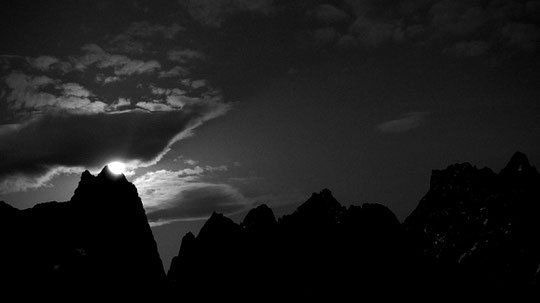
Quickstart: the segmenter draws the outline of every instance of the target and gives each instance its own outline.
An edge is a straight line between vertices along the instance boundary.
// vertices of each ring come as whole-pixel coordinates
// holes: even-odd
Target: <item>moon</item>
[[[108,165],[108,169],[114,174],[119,175],[124,173],[126,169],[126,167],[124,163],[117,161],[113,161],[115,162],[110,162]]]

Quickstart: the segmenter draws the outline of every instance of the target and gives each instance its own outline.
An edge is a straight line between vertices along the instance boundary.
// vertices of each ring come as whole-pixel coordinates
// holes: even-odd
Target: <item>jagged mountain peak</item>
[[[535,168],[530,165],[526,155],[520,152],[516,152],[503,170],[498,175],[488,168],[480,169],[468,163],[453,164],[442,170],[432,170],[429,192],[422,198],[419,204],[406,221],[410,221],[419,215],[424,216],[432,212],[431,218],[435,217],[434,213],[439,212],[437,216],[448,217],[448,213],[463,214],[469,214],[472,209],[499,207],[511,207],[513,199],[498,197],[505,193],[509,194],[517,189],[523,190],[538,183],[539,179]],[[498,204],[492,200],[499,200]]]
[[[204,241],[208,239],[213,239],[218,238],[223,235],[232,234],[240,230],[240,226],[233,222],[233,220],[227,217],[220,213],[214,212],[206,222],[201,229],[196,239],[201,239]]]
[[[277,222],[274,214],[271,208],[266,205],[267,204],[262,204],[250,210],[243,220],[242,225],[245,229],[252,230],[258,230],[270,228]]]
[[[430,190],[422,199],[417,207],[405,221],[405,227],[415,240],[422,255],[435,262],[465,272],[487,273],[483,267],[489,268],[489,278],[505,284],[522,283],[528,279],[523,273],[529,270],[525,263],[540,264],[538,253],[540,249],[536,240],[538,236],[538,219],[539,211],[538,202],[540,183],[537,172],[523,153],[517,152],[512,157],[504,169],[498,175],[487,169],[479,169],[469,164],[455,164],[442,171],[433,171]],[[512,255],[521,251],[529,251],[531,255],[522,255],[518,258]],[[509,268],[513,273],[509,274]]]
[[[326,211],[343,211],[343,208],[339,202],[333,197],[332,192],[328,189],[324,189],[318,193],[313,193],[309,199],[301,205],[298,208],[296,212],[299,213],[306,213]]]
[[[111,171],[107,165],[105,165],[100,172],[96,175],[94,175],[87,170],[84,171],[81,175],[79,186],[84,185],[89,183],[98,182],[101,184],[109,184],[116,183],[114,184],[130,183],[126,178],[124,174],[116,174]]]
[[[121,209],[123,207],[134,207],[142,210],[142,202],[138,195],[137,188],[130,182],[126,178],[123,174],[113,174],[106,165],[98,175],[94,176],[86,169],[82,174],[78,186],[75,191],[71,201],[83,201],[95,203],[106,203],[109,207],[113,207]]]
[[[113,182],[127,182],[127,180],[124,174],[123,173],[119,174],[114,173],[109,169],[108,165],[105,165],[97,177],[101,179]]]
[[[223,223],[231,221],[232,223],[232,220],[220,213],[213,211],[207,222],[209,224],[223,224]]]
[[[192,232],[187,232],[182,239],[181,244],[180,250],[179,251],[179,255],[185,254],[187,250],[189,250],[192,245],[193,247],[193,245],[196,240],[196,238]]]
[[[522,167],[526,168],[531,167],[528,158],[524,153],[518,151],[514,153],[506,167],[510,169],[511,168],[515,168],[519,171]]]
[[[487,180],[491,180],[497,176],[490,168],[484,168],[480,169],[467,162],[465,163],[453,164],[442,170],[433,170],[430,179],[430,191],[461,190],[466,190],[473,184]]]
[[[519,178],[526,177],[538,174],[535,167],[530,164],[528,158],[525,154],[520,152],[516,152],[511,158],[505,167],[501,170],[500,175],[505,178]]]

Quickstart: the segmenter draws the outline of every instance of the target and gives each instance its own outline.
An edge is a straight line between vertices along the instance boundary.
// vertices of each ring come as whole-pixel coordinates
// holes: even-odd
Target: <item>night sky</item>
[[[430,171],[461,161],[499,171],[517,149],[527,154],[533,165],[540,165],[540,1],[482,0],[455,1],[431,0],[283,1],[258,0],[191,0],[182,1],[3,1],[0,15],[0,199],[20,209],[45,201],[69,201],[84,169],[98,173],[104,165],[115,160],[128,164],[127,178],[137,186],[166,267],[179,248],[181,236],[189,230],[197,232],[212,211],[228,214],[239,221],[252,206],[267,202],[279,215],[290,212],[313,193],[328,187],[342,204],[384,203],[402,220],[412,211],[429,186]]]

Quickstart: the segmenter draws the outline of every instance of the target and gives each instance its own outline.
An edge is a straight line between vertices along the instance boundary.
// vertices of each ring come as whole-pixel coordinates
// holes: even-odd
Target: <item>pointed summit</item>
[[[298,207],[293,214],[284,216],[278,220],[286,224],[292,224],[296,226],[304,226],[301,228],[308,228],[312,227],[317,228],[323,228],[328,225],[334,225],[338,223],[343,214],[346,210],[333,196],[331,191],[327,189],[323,189],[320,193],[313,193],[309,199]]]
[[[142,207],[142,203],[138,196],[137,190],[133,184],[129,182],[123,174],[113,174],[108,167],[106,165],[96,177],[86,170],[82,174],[79,183],[71,200],[74,201],[92,201],[102,203],[106,201],[115,201],[115,203],[109,203],[108,207],[113,207],[120,204],[134,204],[134,207]]]
[[[525,154],[518,151],[512,156],[510,160],[506,166],[501,172],[502,175],[527,174],[529,174],[536,170],[531,166],[527,157]]]
[[[302,213],[308,215],[337,217],[345,210],[343,206],[334,198],[330,190],[325,188],[319,193],[313,193],[311,197],[308,200],[298,207],[297,212]]]
[[[206,222],[199,232],[197,239],[201,239],[204,241],[211,239],[223,237],[228,237],[229,235],[233,235],[240,231],[240,226],[236,224],[229,218],[220,213],[213,212],[209,219]]]
[[[126,181],[127,183],[127,180],[124,174],[123,173],[119,174],[116,174],[112,172],[108,165],[105,165],[97,177],[100,179],[112,181]]]
[[[248,213],[243,220],[242,225],[245,229],[253,231],[257,231],[266,230],[272,228],[277,222],[274,214],[271,208],[269,208],[266,204],[262,204],[251,210]]]
[[[187,279],[184,275],[186,271],[191,271],[196,270],[191,262],[192,260],[197,258],[197,244],[196,239],[193,233],[189,232],[182,238],[180,249],[178,255],[173,258],[167,276],[170,280],[175,281],[182,281],[182,279]]]

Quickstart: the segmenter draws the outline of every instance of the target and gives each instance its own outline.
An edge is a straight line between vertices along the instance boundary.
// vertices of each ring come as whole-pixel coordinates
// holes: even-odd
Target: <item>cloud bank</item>
[[[231,106],[224,102],[219,90],[214,88],[204,79],[192,80],[188,65],[199,63],[204,56],[202,52],[177,45],[174,39],[185,30],[176,23],[169,25],[151,24],[147,22],[135,22],[126,27],[122,32],[102,41],[103,48],[95,43],[83,44],[79,53],[68,56],[59,56],[46,54],[35,57],[2,56],[0,84],[0,193],[14,192],[42,186],[55,176],[62,173],[99,168],[112,159],[127,161],[134,168],[154,164],[170,150],[172,144],[192,133],[193,129],[205,122],[226,113]]]
[[[225,1],[217,0],[191,1],[179,1],[186,8],[193,19],[201,24],[210,28],[221,28],[226,20],[248,13],[257,16],[291,15],[296,16],[295,27],[290,30],[295,31],[303,44],[308,40],[308,47],[332,46],[344,48],[357,47],[371,49],[383,46],[409,43],[420,47],[435,46],[448,55],[469,57],[509,50],[532,52],[536,50],[540,41],[540,1],[534,0],[435,0],[431,1],[421,0],[380,1],[374,0],[316,1],[279,1],[261,0],[255,1],[233,0]]]

